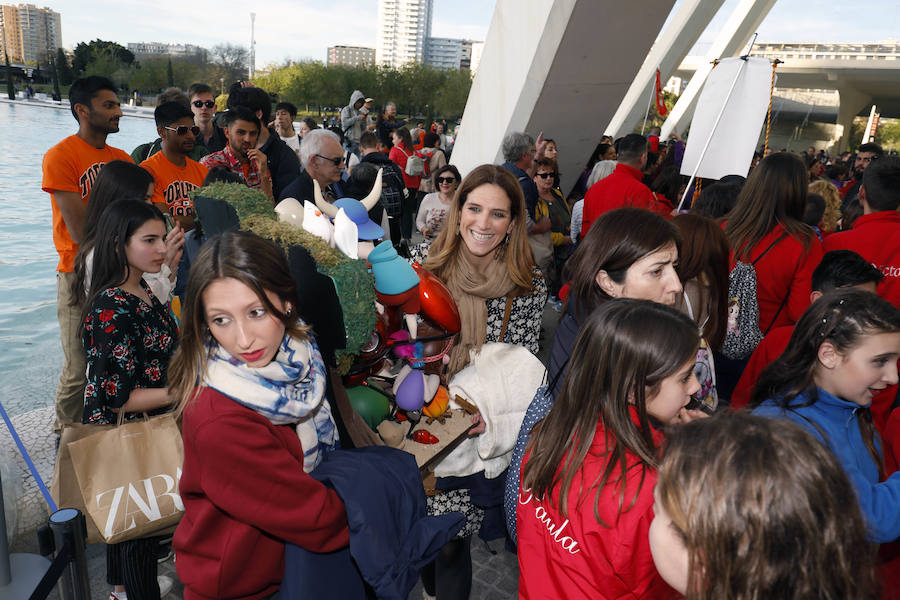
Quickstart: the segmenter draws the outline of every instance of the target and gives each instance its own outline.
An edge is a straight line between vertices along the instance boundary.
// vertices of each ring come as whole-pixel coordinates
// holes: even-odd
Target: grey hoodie
[[[351,95],[349,104],[341,109],[341,127],[344,133],[345,142],[352,143],[358,143],[366,120],[366,114],[361,112],[354,107],[355,103],[365,99],[365,95],[359,90],[355,90]]]

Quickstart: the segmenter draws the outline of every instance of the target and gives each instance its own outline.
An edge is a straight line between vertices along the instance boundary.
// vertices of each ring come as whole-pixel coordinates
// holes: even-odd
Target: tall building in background
[[[58,48],[62,47],[61,24],[60,14],[47,7],[39,8],[31,4],[21,4],[17,5],[0,5],[0,54],[4,51],[8,53],[10,61],[31,64],[46,60],[55,54]]]
[[[466,41],[459,39],[429,37],[426,44],[425,63],[436,68],[456,70],[460,69],[463,58],[463,46]]]
[[[374,64],[376,59],[376,49],[368,47],[338,45],[327,48],[327,65],[363,66]]]
[[[378,13],[378,25],[376,51],[376,60],[378,64],[397,68],[411,62],[423,63],[425,59],[426,41],[430,38],[433,10],[433,0],[379,0]]]

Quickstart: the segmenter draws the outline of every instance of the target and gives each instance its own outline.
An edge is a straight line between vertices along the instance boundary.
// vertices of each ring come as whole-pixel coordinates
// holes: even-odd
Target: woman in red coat
[[[403,238],[409,240],[412,235],[412,229],[416,211],[415,203],[422,176],[411,176],[406,173],[407,162],[415,153],[410,132],[406,127],[401,127],[394,130],[392,134],[393,146],[390,151],[389,158],[398,165],[403,173],[404,182],[407,189],[405,199],[401,201],[401,230]]]
[[[338,436],[325,393],[326,367],[306,325],[296,317],[297,295],[284,255],[275,245],[248,232],[228,232],[208,240],[192,264],[182,315],[182,338],[169,370],[170,394],[179,401],[178,411],[183,415],[184,463],[179,489],[186,510],[174,536],[179,579],[185,584],[184,600],[228,599],[265,600],[278,592],[285,569],[285,543],[316,552],[329,552],[349,545],[349,534],[344,504],[335,492],[307,475],[336,444]]]
[[[665,599],[679,596],[661,578],[652,561],[648,535],[653,516],[653,489],[656,479],[661,425],[687,417],[685,407],[699,385],[693,371],[699,340],[698,329],[691,319],[672,308],[650,301],[619,298],[607,301],[594,311],[581,329],[563,385],[548,415],[534,427],[524,461],[516,511],[520,598],[626,598]]]

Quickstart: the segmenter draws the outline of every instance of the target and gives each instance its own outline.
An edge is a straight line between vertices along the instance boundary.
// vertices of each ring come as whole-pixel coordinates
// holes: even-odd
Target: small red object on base
[[[418,443],[427,444],[435,444],[439,442],[439,439],[428,431],[423,429],[415,431],[412,435],[412,439]]]

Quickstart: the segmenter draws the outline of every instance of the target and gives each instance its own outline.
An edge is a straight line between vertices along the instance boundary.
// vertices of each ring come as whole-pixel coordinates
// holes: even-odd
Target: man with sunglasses
[[[131,157],[135,164],[139,164],[157,153],[161,151],[161,138],[156,138],[154,141],[142,144],[136,147],[131,153]],[[171,102],[178,102],[182,104],[186,107],[190,107],[188,97],[179,87],[170,87],[159,94],[156,98],[156,106]],[[195,145],[189,156],[193,160],[198,161],[211,151],[205,145],[198,141],[195,141]]]
[[[221,150],[225,142],[224,134],[217,131],[214,122],[216,112],[214,96],[211,86],[201,83],[193,83],[188,90],[188,95],[190,102],[190,108],[194,117],[194,123],[200,130],[195,143],[205,146],[210,152]]]
[[[327,129],[315,129],[306,134],[300,148],[300,160],[304,170],[277,196],[278,202],[287,198],[293,198],[302,203],[307,200],[314,201],[313,180],[317,181],[326,200],[332,202],[344,195],[337,187],[342,178],[342,170],[344,166],[345,154],[337,134]]]
[[[202,185],[207,173],[207,168],[188,156],[195,146],[195,140],[200,131],[198,126],[194,125],[194,113],[180,102],[167,102],[156,107],[154,116],[161,141],[161,151],[139,164],[152,174],[154,179],[154,193],[152,201],[162,211],[167,212],[187,230],[193,229],[194,223],[193,202],[189,195],[191,191]]]

